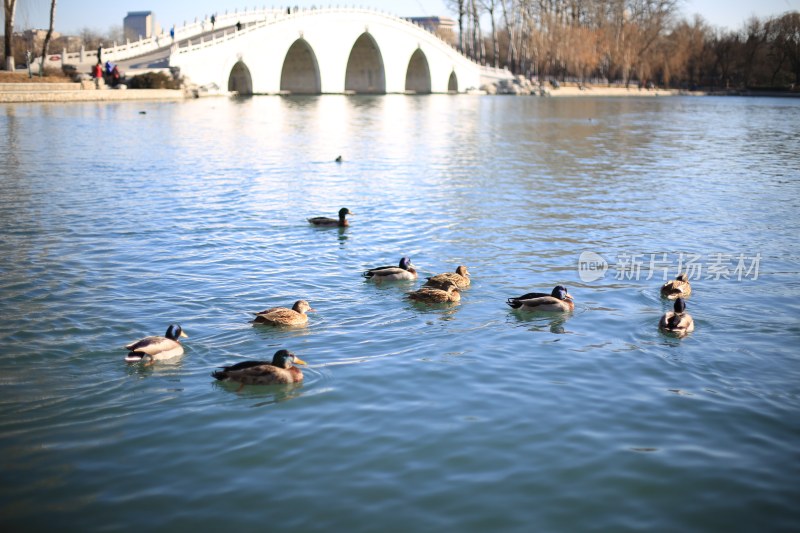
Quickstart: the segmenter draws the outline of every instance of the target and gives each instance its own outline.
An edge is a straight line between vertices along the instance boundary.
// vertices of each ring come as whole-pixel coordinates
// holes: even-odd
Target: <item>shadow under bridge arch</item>
[[[299,38],[291,45],[284,60],[280,80],[280,90],[295,94],[321,94],[321,85],[318,62],[312,49],[306,40]]]
[[[424,53],[418,48],[412,55],[409,61],[406,74],[405,87],[405,91],[412,92],[419,94],[427,94],[431,93],[431,80],[430,71],[427,59]]]
[[[458,82],[457,77],[455,71],[452,71],[449,78],[448,83],[448,92],[453,92],[457,93],[458,91]]]
[[[345,78],[345,91],[363,94],[385,94],[386,89],[385,82],[385,72],[381,53],[373,37],[367,33],[363,33],[355,42],[350,53],[347,64]]]
[[[237,93],[239,95],[253,95],[253,90],[252,79],[248,67],[240,60],[232,67],[228,82],[228,91]]]

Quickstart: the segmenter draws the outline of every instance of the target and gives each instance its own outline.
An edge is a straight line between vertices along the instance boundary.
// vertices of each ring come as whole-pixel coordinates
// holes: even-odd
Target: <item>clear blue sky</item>
[[[378,9],[402,16],[441,15],[455,17],[448,7],[448,0],[370,0],[332,1],[296,0],[280,3],[267,3],[254,0],[123,0],[62,0],[57,4],[56,19],[56,31],[69,34],[76,34],[83,28],[90,28],[104,34],[113,25],[121,26],[124,17],[128,11],[150,10],[154,12],[158,23],[165,28],[215,12],[232,11],[236,8],[287,5],[304,7],[337,5],[360,6]],[[800,0],[682,0],[682,11],[689,18],[695,13],[699,14],[714,26],[739,29],[744,21],[752,15],[763,17],[800,9]],[[47,28],[50,0],[17,0],[17,10],[15,24],[16,29]]]

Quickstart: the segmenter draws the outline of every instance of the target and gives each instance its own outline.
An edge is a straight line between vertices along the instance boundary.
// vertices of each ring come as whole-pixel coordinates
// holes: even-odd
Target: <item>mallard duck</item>
[[[447,288],[441,288],[428,286],[424,286],[417,290],[407,294],[407,298],[420,302],[433,303],[440,303],[459,302],[461,298],[459,290],[456,284],[451,281],[446,281],[442,286]]]
[[[670,299],[674,299],[680,297],[688,297],[691,293],[691,287],[686,274],[681,272],[675,279],[667,282],[661,288],[661,296]]]
[[[461,265],[456,268],[455,273],[447,273],[439,274],[435,276],[427,278],[425,286],[445,289],[451,282],[459,289],[467,288],[470,284],[469,272],[466,266]]]
[[[280,307],[270,308],[254,314],[255,318],[253,322],[273,325],[278,326],[295,326],[306,325],[308,318],[306,313],[315,311],[306,300],[297,300],[291,309]]]
[[[557,285],[550,294],[544,293],[528,293],[516,298],[509,298],[506,303],[513,308],[526,311],[547,311],[566,312],[574,310],[574,303],[572,298],[565,286]]]
[[[299,383],[303,381],[303,375],[300,369],[292,365],[305,365],[306,363],[294,354],[282,348],[275,353],[271,362],[265,361],[246,361],[223,367],[211,374],[216,380],[236,382],[242,385],[265,385]]]
[[[368,270],[363,273],[364,277],[379,283],[385,281],[409,280],[413,280],[417,279],[417,273],[411,261],[408,257],[403,257],[400,261],[398,266],[386,266],[373,268]]]
[[[693,318],[689,314],[685,312],[686,308],[686,304],[684,298],[678,297],[674,302],[673,311],[665,313],[660,320],[659,327],[661,330],[683,336],[694,330],[694,325]]]
[[[184,349],[179,339],[189,337],[183,331],[180,325],[176,325],[170,324],[166,331],[165,336],[149,336],[126,345],[125,348],[129,352],[125,358],[125,362],[135,363],[144,361],[146,365],[151,365],[158,361],[162,361],[183,355]]]
[[[309,223],[319,226],[335,226],[344,227],[350,225],[346,218],[347,215],[355,215],[347,208],[341,208],[338,213],[338,219],[320,216],[307,219]]]
[[[341,155],[339,155],[335,158],[335,162],[340,163],[344,162],[343,161],[343,159]]]

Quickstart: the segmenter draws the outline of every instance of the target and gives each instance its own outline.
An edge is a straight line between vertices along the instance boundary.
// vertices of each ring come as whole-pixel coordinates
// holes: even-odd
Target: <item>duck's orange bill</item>
[[[298,357],[296,356],[294,356],[294,361],[293,359],[294,364],[306,365],[307,363]]]

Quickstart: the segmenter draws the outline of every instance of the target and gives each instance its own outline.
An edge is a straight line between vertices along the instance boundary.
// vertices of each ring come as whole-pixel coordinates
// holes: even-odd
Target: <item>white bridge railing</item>
[[[173,42],[168,29],[162,30],[161,34],[148,38],[142,38],[119,45],[115,43],[110,47],[102,47],[101,52],[103,62],[108,60],[115,62],[132,58],[171,46]],[[236,10],[215,15],[214,29],[232,27],[238,22],[245,24],[250,24],[287,14],[285,8],[246,8],[242,11]],[[76,65],[79,69],[87,68],[97,63],[98,50],[87,50],[82,46],[79,52],[50,52],[45,61],[45,67],[61,68],[64,64]],[[179,42],[213,30],[209,14],[202,19],[196,19],[190,23],[185,23],[181,26],[175,26],[174,42]],[[42,57],[36,59],[37,65]]]

